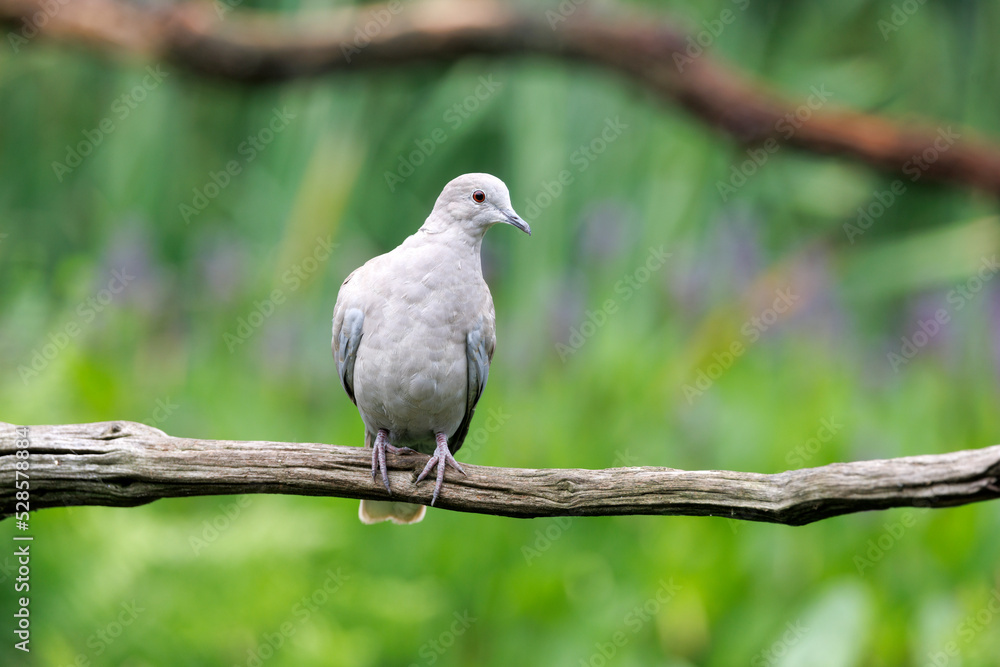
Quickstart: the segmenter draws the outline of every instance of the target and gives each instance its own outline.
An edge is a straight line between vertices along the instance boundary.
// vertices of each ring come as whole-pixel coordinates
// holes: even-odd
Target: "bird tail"
[[[397,524],[410,524],[420,522],[424,517],[426,509],[424,505],[410,503],[389,501],[361,500],[359,511],[360,520],[367,525],[389,520]]]

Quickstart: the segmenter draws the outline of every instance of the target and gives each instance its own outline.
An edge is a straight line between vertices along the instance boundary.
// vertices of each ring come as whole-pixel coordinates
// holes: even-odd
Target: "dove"
[[[365,446],[372,449],[372,479],[377,485],[378,475],[391,496],[386,464],[386,452],[401,454],[423,453],[431,456],[416,479],[418,484],[433,472],[434,484],[431,505],[440,497],[447,467],[466,474],[454,457],[466,438],[475,409],[485,387],[496,341],[494,304],[481,269],[481,246],[486,231],[495,224],[509,224],[531,235],[530,227],[512,208],[508,187],[499,179],[486,173],[469,173],[447,182],[422,226],[392,251],[373,258],[347,276],[340,289],[333,312],[332,349],[342,386],[358,410],[365,427]],[[401,524],[416,523],[423,518],[426,506],[402,502],[362,500],[358,514],[365,524],[388,520]]]

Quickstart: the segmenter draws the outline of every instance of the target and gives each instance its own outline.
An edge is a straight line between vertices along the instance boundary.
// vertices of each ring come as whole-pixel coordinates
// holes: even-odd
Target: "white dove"
[[[457,176],[445,186],[423,226],[391,252],[373,258],[350,274],[341,286],[333,313],[332,348],[342,385],[358,409],[365,426],[365,446],[372,446],[372,480],[380,473],[386,489],[391,495],[386,467],[386,452],[405,453],[413,450],[432,455],[417,478],[418,483],[436,467],[436,478],[431,505],[439,498],[447,465],[465,474],[453,456],[465,440],[476,405],[484,389],[495,345],[495,315],[492,297],[482,274],[480,250],[485,232],[496,223],[508,223],[531,235],[530,226],[513,211],[507,186],[499,179],[483,172]],[[398,523],[416,523],[423,518],[426,506],[402,502],[361,500],[359,515],[365,524],[388,520]]]

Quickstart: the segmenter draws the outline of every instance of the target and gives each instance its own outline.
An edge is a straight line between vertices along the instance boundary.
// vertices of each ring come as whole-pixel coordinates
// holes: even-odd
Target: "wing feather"
[[[478,328],[471,329],[467,335],[466,353],[467,357],[467,379],[468,383],[466,413],[456,433],[449,441],[449,447],[453,453],[458,451],[467,436],[476,406],[485,388],[488,378],[490,363],[495,343],[495,337],[481,318]]]
[[[345,294],[348,283],[354,275],[353,272],[344,282],[341,288],[341,293],[335,306],[332,329],[332,349],[341,383],[352,402],[357,403],[354,390],[354,371],[357,353],[363,335],[364,313],[360,308],[345,306],[344,302],[348,300]]]

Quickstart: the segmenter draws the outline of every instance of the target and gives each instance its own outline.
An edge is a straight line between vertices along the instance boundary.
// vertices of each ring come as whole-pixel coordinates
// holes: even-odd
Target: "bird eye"
[[[481,190],[475,190],[472,195],[473,200],[477,203],[483,203],[486,199],[486,194]]]

